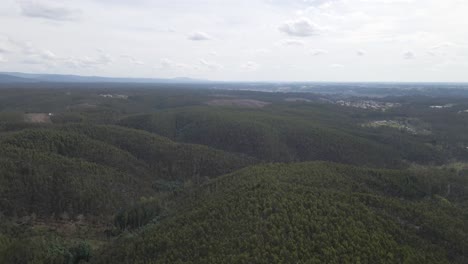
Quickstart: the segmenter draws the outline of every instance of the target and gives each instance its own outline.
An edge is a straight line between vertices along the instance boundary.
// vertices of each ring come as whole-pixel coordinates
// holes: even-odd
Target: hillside
[[[203,146],[175,143],[167,139],[136,130],[106,126],[70,126],[30,129],[9,133],[0,140],[0,165],[2,169],[0,175],[1,189],[1,210],[3,214],[20,216],[34,214],[44,217],[66,213],[73,217],[79,215],[112,215],[118,209],[131,204],[143,196],[150,196],[160,191],[169,191],[163,187],[168,184],[180,187],[187,182],[198,184],[208,179],[252,164],[253,160],[246,157],[226,153]]]
[[[225,108],[214,108],[193,107],[163,111],[153,114],[145,114],[130,116],[121,120],[119,124],[125,126],[145,130],[162,135],[176,141],[200,144],[231,152],[241,153],[268,161],[306,161],[321,160],[360,165],[379,167],[403,167],[405,162],[432,163],[439,164],[445,160],[443,152],[425,143],[423,138],[416,138],[400,133],[393,133],[389,132],[377,134],[357,126],[347,117],[335,110],[330,113],[326,107],[321,107],[301,109],[293,108],[277,108],[261,110],[241,110]]]
[[[466,204],[466,178],[440,171],[399,171],[366,169],[329,163],[298,163],[289,165],[283,164],[256,166],[219,178],[186,195],[170,215],[148,226],[136,233],[125,235],[117,240],[107,248],[94,263],[466,263],[466,253],[468,249],[468,222],[462,204]],[[447,193],[447,185],[452,186],[452,191]]]

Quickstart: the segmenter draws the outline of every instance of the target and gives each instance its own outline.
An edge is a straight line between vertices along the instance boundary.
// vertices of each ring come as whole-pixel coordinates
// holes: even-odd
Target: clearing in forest
[[[50,118],[51,114],[49,113],[28,113],[24,115],[24,118],[25,122],[32,123],[51,123],[51,119]]]

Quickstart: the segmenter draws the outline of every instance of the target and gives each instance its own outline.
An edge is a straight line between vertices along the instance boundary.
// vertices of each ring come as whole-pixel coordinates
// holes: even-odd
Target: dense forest
[[[397,96],[371,96],[384,90],[362,89],[349,96],[338,87],[329,88],[333,93],[269,92],[207,89],[199,85],[85,84],[37,83],[33,84],[0,84],[0,263],[380,263],[468,263],[468,97],[434,95],[434,91],[410,93],[406,90]]]
[[[466,252],[468,245],[468,228],[464,219],[466,212],[457,199],[463,199],[466,192],[466,178],[435,172],[418,172],[364,169],[329,163],[299,163],[291,165],[282,164],[251,167],[220,178],[186,194],[174,207],[174,212],[134,234],[124,235],[107,248],[96,263],[114,263],[120,261],[127,263],[467,263]],[[447,193],[447,185],[452,185],[453,191]]]

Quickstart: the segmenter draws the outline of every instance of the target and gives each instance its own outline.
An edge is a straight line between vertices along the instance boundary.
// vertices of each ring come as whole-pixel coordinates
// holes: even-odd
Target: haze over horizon
[[[381,81],[468,82],[468,21],[465,17],[468,12],[468,1],[458,0],[293,0],[242,0],[238,1],[216,0],[191,1],[187,0],[164,1],[136,0],[131,2],[122,0],[85,0],[81,1],[61,0],[3,0],[0,6],[0,23],[5,26],[0,27],[0,71],[69,74],[120,77],[172,78],[181,76],[202,79],[236,81]]]

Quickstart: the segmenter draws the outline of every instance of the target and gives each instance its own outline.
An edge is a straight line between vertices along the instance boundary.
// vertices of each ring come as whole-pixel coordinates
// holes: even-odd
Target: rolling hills
[[[0,141],[1,151],[1,169],[0,177],[4,190],[2,194],[2,212],[7,215],[28,215],[33,213],[39,216],[59,215],[65,212],[73,217],[77,215],[111,215],[118,209],[131,204],[143,196],[155,195],[157,186],[170,182],[181,187],[187,180],[198,184],[208,179],[252,164],[253,158],[226,153],[203,146],[175,143],[167,139],[141,131],[109,126],[88,126],[72,125],[51,128],[28,129],[10,133]]]
[[[230,152],[241,153],[268,161],[302,161],[321,160],[368,166],[385,167],[403,167],[405,162],[431,163],[439,164],[445,161],[444,153],[421,140],[401,133],[375,134],[355,125],[347,118],[335,112],[334,120],[325,119],[330,113],[320,113],[328,109],[323,107],[308,109],[309,115],[301,116],[301,110],[293,109],[291,113],[275,110],[243,110],[224,108],[217,109],[200,107],[173,109],[152,114],[133,115],[122,119],[118,124],[144,130],[168,137],[176,141],[206,145]],[[313,113],[319,117],[309,116]]]
[[[330,163],[315,162],[311,163],[281,164],[255,166],[218,178],[196,190],[187,192],[184,198],[179,200],[171,214],[135,233],[124,235],[104,250],[95,263],[327,263],[465,263],[468,246],[467,234],[468,228],[466,214],[460,201],[466,204],[466,177],[447,177],[447,173],[441,172],[367,169]],[[447,185],[451,185],[454,191],[447,193]]]
[[[353,98],[348,95],[325,95],[298,93],[272,93],[202,89],[198,86],[134,84],[32,83],[0,84],[0,258],[0,263],[258,263],[466,263],[467,248],[468,172],[465,110],[468,106],[464,98],[438,98],[419,96],[380,98]],[[363,102],[399,106],[383,110],[360,108]],[[336,104],[337,100],[346,100],[351,106]],[[433,105],[452,105],[444,109],[432,108]],[[396,124],[400,126],[372,126],[368,124]]]

